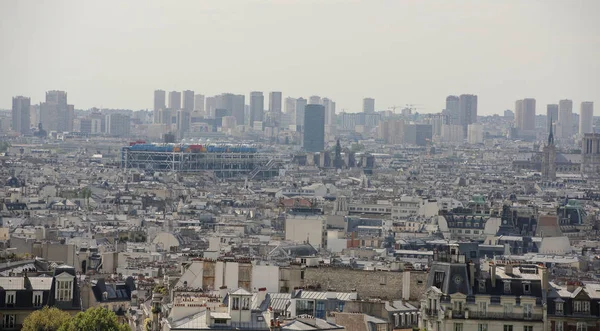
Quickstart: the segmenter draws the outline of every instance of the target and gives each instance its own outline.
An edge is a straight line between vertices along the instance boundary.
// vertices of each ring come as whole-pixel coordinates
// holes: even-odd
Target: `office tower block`
[[[196,94],[195,96],[194,105],[194,109],[195,111],[204,112],[205,110],[205,96],[201,94]]]
[[[593,102],[582,102],[581,104],[579,122],[579,134],[582,136],[587,133],[594,133],[593,108]]]
[[[301,97],[296,100],[295,110],[296,112],[296,119],[295,123],[297,132],[298,131],[303,131],[304,125],[305,112],[305,108],[307,105],[307,100]]]
[[[571,137],[573,133],[572,114],[572,100],[565,99],[559,101],[558,126],[559,128],[560,138],[566,139]]]
[[[282,92],[270,92],[269,95],[269,111],[272,112],[281,113],[282,111]]]
[[[286,128],[287,128],[291,125],[295,125],[296,123],[296,99],[291,97],[287,97],[285,100],[284,105],[284,113],[282,117],[281,126],[281,127]]]
[[[514,127],[518,129],[521,129],[523,124],[523,100],[517,100],[515,103],[515,112]]]
[[[322,104],[322,101],[320,96],[310,96],[309,99],[308,103],[311,104]]]
[[[448,124],[459,124],[459,97],[457,96],[451,95],[446,98],[446,113],[448,116]]]
[[[364,98],[363,101],[363,112],[366,113],[374,113],[375,111],[375,100],[372,98]]]
[[[43,127],[46,131],[51,132],[49,131],[63,132],[72,130],[72,125],[74,114],[74,107],[67,104],[67,93],[63,91],[48,91],[46,94],[46,101],[40,105],[40,120],[43,125]]]
[[[522,117],[521,130],[528,131],[535,131],[535,127],[536,105],[536,100],[532,98],[527,98],[522,100]]]
[[[205,98],[206,106],[206,114],[208,118],[214,118],[215,115],[215,111],[217,107],[217,96],[213,96],[215,97],[207,97]]]
[[[190,130],[191,115],[191,111],[183,110],[183,109],[177,111],[176,123],[177,125],[177,132],[178,136],[180,139],[184,138],[186,133]]]
[[[306,152],[319,152],[324,150],[325,134],[325,109],[323,105],[310,104],[305,106],[304,115],[304,124],[303,147]]]
[[[106,125],[105,129],[106,129],[105,133],[111,136],[125,137],[130,134],[130,116],[122,114],[117,113],[114,113],[106,115],[105,120]]]
[[[183,90],[182,97],[183,104],[182,109],[186,111],[191,112],[194,110],[194,91],[188,90],[184,91]]]
[[[546,114],[547,118],[547,122],[546,127],[549,128],[553,126],[558,120],[559,107],[558,104],[548,104],[547,106],[547,110]]]
[[[167,108],[166,107],[166,92],[163,90],[155,90],[154,93],[154,107],[153,109],[154,123],[159,123],[158,118],[158,114],[159,110]]]
[[[216,109],[224,109],[229,111],[229,115],[223,115],[226,116],[234,116],[236,119],[236,123],[244,123],[245,119],[244,109],[245,103],[245,95],[237,95],[230,93],[224,93],[216,97]],[[215,118],[217,118],[216,110],[215,112]]]
[[[463,128],[464,136],[467,136],[469,124],[477,123],[477,104],[478,100],[476,95],[463,94],[459,96],[459,120],[460,124]]]
[[[172,90],[169,94],[169,103],[168,108],[173,110],[177,110],[181,109],[181,92],[173,91]]]
[[[30,133],[30,98],[21,96],[17,96],[12,98],[12,130],[20,134],[26,134]]]
[[[327,99],[326,97],[321,100],[323,107],[324,105],[325,113],[325,124],[326,126],[330,126],[333,121],[333,117],[331,114],[331,105],[332,101],[328,98]]]
[[[264,118],[264,97],[262,92],[255,91],[250,93],[250,126],[252,127],[256,121],[262,122]]]

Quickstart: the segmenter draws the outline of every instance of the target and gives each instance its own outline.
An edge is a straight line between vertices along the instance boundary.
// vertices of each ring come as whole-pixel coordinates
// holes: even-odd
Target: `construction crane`
[[[396,114],[396,110],[397,108],[401,108],[401,106],[397,106],[396,105],[388,107],[388,110],[390,110],[395,114]]]

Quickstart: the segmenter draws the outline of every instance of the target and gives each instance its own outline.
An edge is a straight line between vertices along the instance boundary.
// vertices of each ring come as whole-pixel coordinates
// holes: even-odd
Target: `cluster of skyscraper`
[[[594,133],[593,122],[593,102],[585,101],[580,104],[580,112],[578,115],[573,113],[573,100],[564,99],[560,100],[558,104],[548,104],[546,112],[547,121],[544,130],[553,127],[555,137],[559,139],[566,139],[571,138],[577,131],[581,137],[587,133]],[[522,137],[535,137],[538,128],[536,125],[536,100],[532,98],[526,98],[515,102],[514,123],[514,127],[517,131],[516,133]]]
[[[199,94],[194,95],[194,91],[186,91],[182,93],[175,91],[169,93],[167,106],[167,93],[163,90],[155,90],[154,95],[153,123],[157,124],[166,125],[169,131],[174,124],[180,138],[185,137],[187,132],[197,130],[196,126],[203,127],[208,124],[218,128],[234,129],[239,127],[241,132],[247,129],[257,132],[266,131],[273,132],[274,136],[280,130],[287,130],[303,133],[306,150],[322,150],[324,145],[324,137],[326,133],[331,133],[335,124],[335,102],[328,98],[322,98],[318,96],[312,96],[308,99],[287,97],[284,102],[281,92],[275,91],[268,94],[268,106],[266,110],[263,92],[256,91],[250,92],[248,105],[244,95],[225,93],[210,97]],[[306,109],[310,109],[307,116]],[[181,102],[183,98],[183,107]]]
[[[113,136],[127,136],[130,132],[130,116],[117,112],[109,111],[103,112],[97,111],[93,111],[84,116],[76,117],[74,106],[68,103],[67,98],[67,92],[52,90],[45,93],[45,101],[37,105],[32,105],[29,97],[17,96],[12,98],[12,127],[13,131],[23,135],[33,134],[36,127],[41,127],[47,133],[52,133],[77,132],[87,134],[107,134]]]

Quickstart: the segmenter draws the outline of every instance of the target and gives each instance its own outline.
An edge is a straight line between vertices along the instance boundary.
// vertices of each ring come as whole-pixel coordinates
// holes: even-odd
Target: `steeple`
[[[554,141],[552,125],[553,121],[552,122],[552,117],[550,117],[550,123],[549,132],[548,141],[548,145],[554,145]]]

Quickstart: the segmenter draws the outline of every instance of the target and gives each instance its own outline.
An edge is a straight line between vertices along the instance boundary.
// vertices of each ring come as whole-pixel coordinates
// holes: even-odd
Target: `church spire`
[[[550,120],[548,141],[548,145],[554,145],[554,139],[552,126],[553,126],[552,116],[551,115]]]

